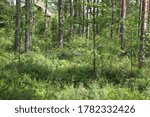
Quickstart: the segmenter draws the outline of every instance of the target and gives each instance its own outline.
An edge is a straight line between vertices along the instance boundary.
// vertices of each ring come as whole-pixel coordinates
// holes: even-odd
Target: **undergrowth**
[[[14,53],[11,48],[12,48],[12,39],[4,39],[7,37],[1,37],[0,49],[0,99],[59,99],[74,99],[72,100],[81,99],[95,99],[93,100],[102,99],[106,100],[109,99],[117,100],[115,99],[126,99],[124,100],[133,99],[150,99],[150,66],[148,65],[142,70],[138,70],[135,59],[133,65],[131,69],[131,58],[127,55],[120,55],[121,52],[119,48],[118,43],[113,44],[109,43],[102,38],[98,37],[101,43],[97,48],[96,58],[97,60],[97,79],[93,79],[93,68],[92,63],[93,59],[92,42],[93,41],[89,40],[90,44],[87,46],[85,38],[79,37],[74,37],[67,46],[63,49],[52,48],[52,46],[47,44],[46,48],[43,49],[40,42],[33,46],[31,54],[25,54],[22,50],[21,55],[21,61],[19,64],[18,57],[18,53]],[[43,46],[47,41],[42,41]],[[35,37],[35,42],[37,40]],[[145,61],[149,61],[148,59]]]

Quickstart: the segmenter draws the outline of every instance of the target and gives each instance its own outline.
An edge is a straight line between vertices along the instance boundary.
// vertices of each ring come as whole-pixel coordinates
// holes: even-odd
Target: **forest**
[[[150,98],[150,0],[0,0],[0,99],[3,100],[149,100]]]

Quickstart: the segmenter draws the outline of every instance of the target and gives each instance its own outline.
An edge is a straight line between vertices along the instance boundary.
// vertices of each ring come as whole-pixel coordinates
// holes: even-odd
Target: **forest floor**
[[[137,61],[133,56],[132,61],[128,53],[121,54],[117,40],[115,40],[112,42],[107,39],[100,38],[97,42],[97,46],[96,59],[96,65],[97,79],[94,79],[93,74],[93,59],[92,40],[89,40],[89,44],[87,47],[87,39],[80,37],[75,37],[70,40],[69,44],[65,43],[63,49],[53,48],[48,44],[49,40],[40,40],[36,38],[32,40],[32,51],[28,54],[26,54],[22,51],[20,56],[21,60],[19,65],[19,54],[12,51],[13,39],[8,36],[0,36],[0,99],[66,99],[74,99],[95,99],[93,100],[102,99],[115,99],[123,99],[127,100],[134,99],[150,99],[150,64],[148,64],[142,69],[140,71],[137,67]],[[145,60],[149,63],[148,60]],[[21,49],[23,50],[23,46]]]

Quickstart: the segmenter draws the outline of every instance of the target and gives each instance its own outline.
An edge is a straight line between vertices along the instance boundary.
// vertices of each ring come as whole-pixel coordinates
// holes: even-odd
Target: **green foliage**
[[[53,47],[57,47],[58,45],[58,21],[57,17],[53,17],[55,18],[52,18],[51,25],[51,29],[52,43]]]
[[[71,40],[70,44],[67,48],[61,49],[55,49],[49,50],[49,52],[44,54],[40,52],[32,52],[29,54],[22,54],[21,57],[20,76],[18,73],[18,57],[10,51],[11,52],[7,52],[7,48],[11,45],[11,41],[6,41],[5,43],[6,47],[1,49],[0,59],[1,63],[0,71],[0,99],[150,99],[149,95],[150,93],[149,69],[148,68],[141,71],[134,68],[131,75],[130,66],[130,60],[127,56],[122,58],[121,56],[116,54],[120,50],[114,45],[110,45],[105,48],[100,47],[100,53],[97,53],[97,70],[98,76],[97,80],[93,80],[92,53],[91,47],[87,48],[86,44],[86,40],[83,38],[77,39],[75,38]],[[103,39],[104,38],[100,38],[103,46],[107,45]]]
[[[0,28],[0,99],[66,99],[96,99],[94,100],[102,99],[104,100],[109,99],[128,99],[150,99],[150,79],[149,41],[149,34],[147,35],[146,46],[146,50],[145,67],[141,70],[137,68],[138,40],[137,31],[138,15],[138,9],[134,10],[133,5],[130,4],[126,21],[126,37],[125,35],[126,46],[126,50],[121,50],[117,32],[119,16],[118,18],[119,9],[115,8],[113,31],[113,36],[110,40],[110,32],[111,10],[110,3],[104,0],[104,3],[99,5],[90,3],[89,2],[88,7],[92,7],[94,6],[103,10],[103,13],[99,14],[96,20],[99,27],[99,32],[96,37],[96,65],[97,79],[93,79],[93,51],[92,28],[90,28],[90,37],[88,40],[82,35],[76,33],[80,32],[79,28],[83,23],[81,17],[70,18],[69,11],[69,7],[65,7],[65,17],[63,34],[64,32],[64,48],[58,49],[58,20],[57,16],[52,17],[50,26],[47,33],[45,29],[44,14],[41,10],[37,10],[35,18],[36,21],[34,33],[31,38],[32,42],[31,52],[28,54],[24,54],[24,36],[21,40],[21,51],[20,56],[21,60],[19,64],[19,56],[18,52],[12,52],[12,46],[14,42],[14,30],[12,30],[13,24],[11,18],[13,14],[13,8],[8,3],[8,10],[3,5],[6,3],[0,4],[0,8],[4,8],[0,11],[0,21],[4,21],[9,22],[11,19],[11,27],[6,22],[4,27]],[[75,36],[72,38],[69,30],[72,22],[75,27]],[[24,15],[24,11],[22,11],[22,35],[24,35]],[[78,2],[78,13],[81,9],[81,3]],[[91,26],[92,18],[88,20],[85,19]],[[66,1],[65,6],[68,6],[68,1]],[[130,13],[129,11],[135,11]]]
[[[39,9],[34,13],[36,14],[35,17],[36,26],[35,27],[35,33],[39,35],[40,37],[44,34],[45,30],[45,23],[44,18],[44,14],[42,10],[43,9]]]

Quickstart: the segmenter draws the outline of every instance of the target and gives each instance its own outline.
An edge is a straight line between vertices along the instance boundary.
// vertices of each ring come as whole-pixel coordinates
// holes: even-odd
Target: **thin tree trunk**
[[[47,30],[48,24],[47,12],[48,6],[48,0],[45,0],[45,30]]]
[[[113,36],[113,31],[114,19],[114,9],[115,11],[114,4],[115,6],[114,0],[111,0],[111,10],[112,14],[111,12],[111,18],[110,31],[110,38],[114,37]]]
[[[32,16],[31,25],[32,25],[31,30],[31,38],[34,38],[35,25],[35,13],[34,9],[35,5],[34,7],[35,1],[36,0],[32,0],[32,10],[33,8],[32,12]]]
[[[142,0],[140,0],[140,5],[139,12],[139,16],[138,29],[138,37],[140,37],[140,33],[141,25],[141,18],[142,6]]]
[[[63,0],[58,0],[58,14],[59,20],[58,24],[59,34],[59,48],[63,48],[63,27],[64,23],[63,25],[64,20],[64,16],[63,7]]]
[[[99,23],[97,22],[99,17],[99,7],[97,7],[96,10],[96,20],[97,18],[96,23],[96,34],[99,34]],[[99,2],[101,1],[97,0],[97,4],[99,4]]]
[[[79,25],[78,33],[80,37],[82,33],[82,16],[81,12],[82,14],[82,9],[81,0],[78,0],[78,16],[81,21],[78,21],[78,25],[79,23],[78,27]]]
[[[72,36],[74,32],[73,23],[73,18],[74,14],[73,3],[74,3],[73,0],[70,0],[70,20],[71,18],[70,23],[70,38]]]
[[[141,25],[140,38],[139,53],[139,68],[143,68],[144,64],[145,54],[144,50],[145,52],[145,43],[147,31],[148,16],[148,0],[142,0],[141,3],[142,8],[141,17]]]
[[[150,0],[148,0],[148,31],[150,31],[150,26],[149,28],[150,20]]]
[[[125,27],[126,13],[126,0],[121,0],[121,5],[120,3],[121,7],[120,16],[121,16],[120,27],[119,31],[120,33],[120,39],[121,49],[124,50],[125,48]]]
[[[93,69],[94,79],[98,78],[97,77],[96,68],[96,10],[95,6],[96,0],[94,0],[93,3],[94,3],[93,10]]]
[[[15,36],[14,49],[15,51],[19,50],[20,45],[21,31],[21,23],[20,19],[21,15],[21,0],[16,0],[16,23]]]
[[[18,73],[20,73],[21,67],[20,69],[21,65],[21,54],[20,56],[21,50],[21,0],[16,0],[16,22],[15,37],[14,50],[17,51],[18,51]]]
[[[73,19],[73,24],[74,22],[73,29],[73,36],[77,35],[76,34],[76,24],[75,26],[76,22],[77,17],[76,19],[77,15],[77,0],[73,0],[73,12],[74,10]]]
[[[27,54],[30,50],[30,0],[26,0],[25,3],[25,12],[26,22],[25,35],[25,50]]]
[[[86,39],[89,39],[89,22],[88,24],[89,20],[89,6],[87,5],[86,16]],[[87,0],[87,4],[90,2],[89,1],[89,0]]]
[[[85,0],[83,0],[82,5],[83,3],[82,10],[83,14],[82,18],[83,16],[82,20],[83,18],[82,24],[83,22],[82,27],[82,34],[86,33],[85,32]]]

